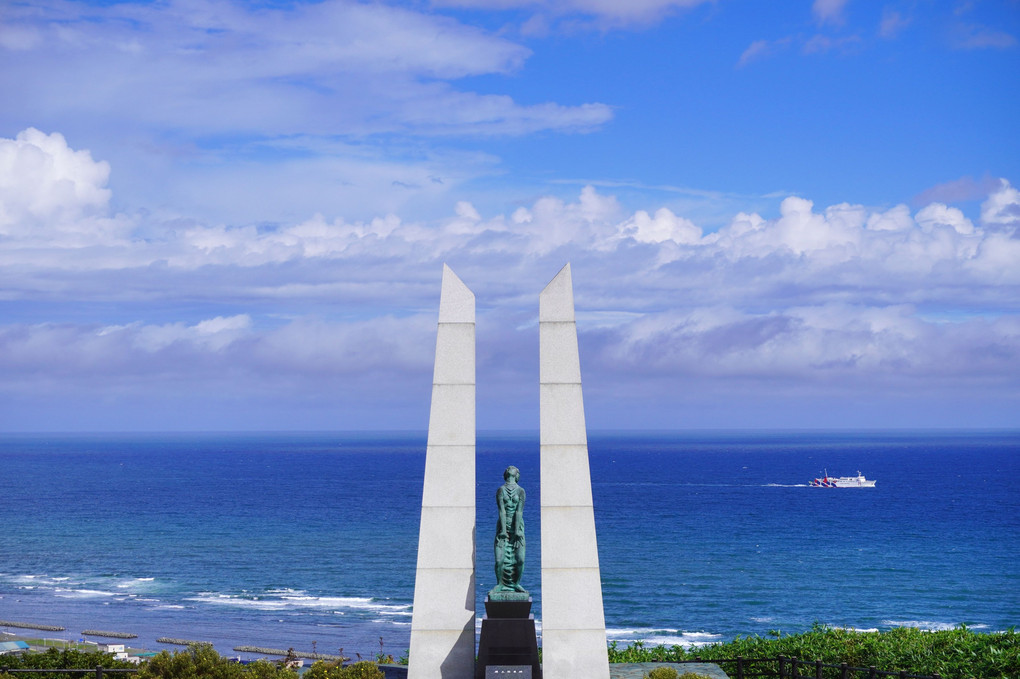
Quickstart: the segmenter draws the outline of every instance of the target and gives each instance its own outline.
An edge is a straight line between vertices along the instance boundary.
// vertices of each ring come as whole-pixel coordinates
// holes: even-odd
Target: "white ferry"
[[[822,477],[813,479],[811,486],[816,487],[839,488],[854,488],[875,487],[876,480],[867,480],[859,470],[857,476],[837,477],[829,477],[826,470]]]

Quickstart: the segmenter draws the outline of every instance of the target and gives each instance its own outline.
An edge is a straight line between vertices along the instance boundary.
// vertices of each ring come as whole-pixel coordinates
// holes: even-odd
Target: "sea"
[[[0,436],[0,621],[63,626],[63,632],[36,632],[51,639],[103,641],[85,629],[139,635],[128,644],[153,650],[173,649],[158,638],[208,642],[226,656],[242,645],[370,658],[380,653],[405,656],[409,643],[426,441],[424,433],[342,433],[6,434]],[[608,640],[612,642],[695,646],[747,636],[803,632],[818,624],[871,631],[905,626],[936,630],[965,625],[981,633],[1005,630],[1020,624],[1020,432],[761,432],[590,432],[589,453]],[[495,494],[507,465],[518,466],[525,491],[528,556],[522,583],[532,593],[541,630],[539,441],[536,433],[480,432],[477,443],[477,609],[494,581],[492,548],[496,519]],[[874,488],[811,488],[814,477],[856,475],[878,480]]]

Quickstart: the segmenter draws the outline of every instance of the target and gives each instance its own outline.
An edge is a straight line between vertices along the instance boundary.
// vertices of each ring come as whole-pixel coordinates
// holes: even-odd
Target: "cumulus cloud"
[[[982,390],[985,395],[1016,387],[1020,352],[1020,193],[1004,178],[987,197],[976,220],[949,203],[935,201],[913,211],[906,204],[877,209],[845,202],[820,208],[806,197],[785,196],[773,216],[741,211],[713,232],[666,206],[628,211],[614,197],[589,185],[573,196],[541,196],[504,214],[490,214],[461,199],[444,219],[410,221],[394,213],[362,221],[316,214],[287,224],[230,226],[141,215],[130,218],[110,214],[109,167],[55,135],[29,130],[0,144],[1,273],[6,302],[122,308],[115,320],[38,323],[27,319],[0,324],[0,400],[43,394],[55,385],[96,385],[106,393],[151,393],[153,383],[188,394],[188,388],[244,400],[246,394],[358,393],[361,405],[397,397],[378,386],[429,378],[440,265],[449,262],[480,299],[479,333],[491,345],[480,354],[479,370],[508,394],[529,364],[538,290],[567,260],[573,263],[579,318],[596,319],[581,330],[598,395],[622,390],[636,379],[662,385],[664,399],[679,380],[757,384],[763,389],[870,388],[868,384],[923,391],[926,384]],[[26,176],[53,189],[34,195]]]
[[[429,221],[408,221],[392,214],[358,222],[315,215],[301,221],[273,226],[205,224],[193,221],[160,223],[107,215],[110,194],[105,184],[110,168],[84,151],[72,150],[60,135],[27,130],[15,139],[0,142],[4,160],[0,185],[0,214],[4,215],[5,240],[0,241],[0,261],[44,270],[86,272],[160,267],[185,272],[213,266],[229,271],[269,267],[295,262],[338,261],[362,262],[395,259],[424,266],[455,257],[534,261],[552,256],[597,261],[616,256],[640,258],[640,267],[653,270],[681,260],[706,266],[723,261],[738,263],[737,268],[713,273],[738,278],[746,261],[771,260],[770,279],[777,282],[816,276],[830,286],[844,280],[883,279],[890,285],[918,286],[918,280],[897,279],[937,270],[967,285],[979,283],[967,266],[994,232],[1013,233],[1020,210],[1020,194],[1004,179],[983,205],[980,225],[975,225],[958,207],[932,201],[912,214],[904,204],[880,211],[846,203],[816,209],[812,201],[795,195],[782,199],[776,219],[740,212],[721,228],[707,234],[694,222],[665,208],[626,213],[616,199],[588,185],[572,200],[546,195],[508,214],[484,216],[469,202],[459,201],[448,218]],[[267,279],[263,293],[277,283],[293,291],[306,282],[276,275]],[[84,252],[64,253],[70,233],[78,243],[92,245]],[[981,270],[988,273],[994,258]]]
[[[105,218],[111,194],[106,186],[110,172],[109,163],[94,160],[88,150],[72,150],[60,133],[47,134],[30,127],[12,139],[0,139],[0,237],[23,242],[45,242],[48,247],[77,247],[99,243],[109,243],[125,233],[125,224]]]

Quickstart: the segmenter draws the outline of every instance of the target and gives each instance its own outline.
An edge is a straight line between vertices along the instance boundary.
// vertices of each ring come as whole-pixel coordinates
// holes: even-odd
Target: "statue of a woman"
[[[525,534],[523,512],[526,494],[523,488],[517,484],[521,472],[514,466],[509,466],[503,474],[505,482],[497,491],[496,498],[499,515],[494,546],[495,558],[495,571],[497,584],[489,593],[508,592],[527,592],[520,584],[525,560]]]

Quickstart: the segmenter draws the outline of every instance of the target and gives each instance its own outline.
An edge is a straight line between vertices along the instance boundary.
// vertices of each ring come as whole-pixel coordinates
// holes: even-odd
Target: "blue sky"
[[[425,429],[427,423],[440,277],[444,261],[475,291],[478,304],[478,422],[480,428],[537,428],[537,294],[566,261],[572,262],[587,412],[591,428],[870,427],[1016,427],[1020,395],[1020,0],[833,0],[758,2],[731,0],[423,0],[411,2],[53,1],[5,2],[0,14],[0,430]]]

